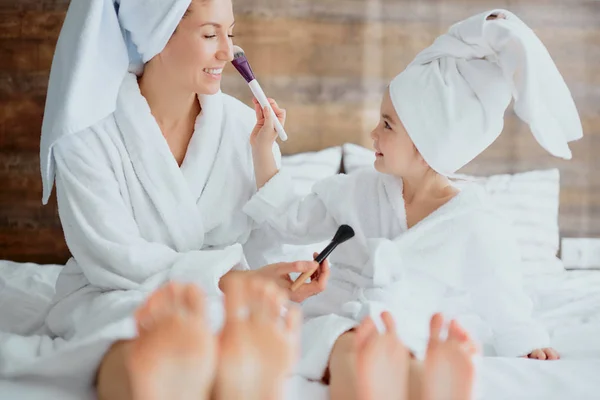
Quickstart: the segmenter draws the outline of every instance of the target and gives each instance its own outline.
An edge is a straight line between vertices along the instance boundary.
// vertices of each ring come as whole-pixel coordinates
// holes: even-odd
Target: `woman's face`
[[[419,171],[427,166],[411,139],[399,118],[391,101],[389,91],[390,90],[386,90],[381,105],[381,110],[380,122],[371,133],[377,155],[375,163],[375,168],[380,172],[397,176],[404,177],[408,176]]]
[[[183,89],[200,94],[216,94],[220,89],[222,71],[226,64],[233,59],[232,33],[234,25],[234,19],[231,0],[192,0],[191,6],[163,51],[158,55],[160,63],[164,66],[171,80]]]

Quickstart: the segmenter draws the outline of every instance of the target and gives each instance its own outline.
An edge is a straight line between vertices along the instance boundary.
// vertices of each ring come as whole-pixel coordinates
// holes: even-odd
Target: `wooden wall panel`
[[[561,229],[564,236],[600,236],[600,68],[600,3],[595,0],[234,0],[237,43],[244,48],[266,92],[288,110],[289,141],[282,146],[284,153],[315,150],[347,142],[370,146],[369,133],[378,118],[379,102],[388,82],[409,63],[417,52],[428,45],[451,24],[472,14],[496,7],[505,7],[516,13],[535,30],[550,51],[573,93],[584,126],[585,138],[572,145],[574,159],[570,161],[557,160],[549,156],[539,147],[526,127],[509,110],[503,135],[483,154],[463,170],[468,173],[488,174],[558,167],[561,171]],[[48,76],[55,44],[69,0],[11,0],[0,2],[0,259],[43,262],[64,262],[68,256],[57,215],[55,199],[46,207],[41,206],[41,186],[39,174],[39,138]],[[249,103],[252,97],[243,79],[230,66],[226,69],[223,90]]]
[[[23,262],[64,263],[69,255],[58,217],[55,198],[46,206],[41,205],[41,184],[39,168],[39,139],[49,72],[56,41],[69,1],[12,0],[0,3],[0,258]]]

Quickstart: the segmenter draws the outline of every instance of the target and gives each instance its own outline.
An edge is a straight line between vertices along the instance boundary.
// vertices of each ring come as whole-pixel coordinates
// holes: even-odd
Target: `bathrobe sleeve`
[[[339,225],[323,199],[323,195],[340,190],[346,176],[338,175],[329,178],[317,183],[309,195],[300,197],[295,194],[291,177],[282,169],[262,187],[250,200],[244,207],[244,212],[252,218],[263,229],[269,229],[282,240],[290,244],[309,244],[329,239],[334,235]],[[319,190],[314,190],[318,186]]]
[[[126,202],[120,186],[117,179],[117,168],[112,167],[120,162],[128,162],[119,157],[111,162],[112,155],[95,153],[105,151],[99,146],[89,146],[83,133],[60,141],[53,149],[56,165],[56,185],[59,213],[67,244],[74,258],[91,284],[102,289],[115,290],[128,290],[132,289],[151,290],[168,280],[183,278],[188,281],[196,283],[209,295],[220,293],[218,286],[219,279],[233,267],[245,263],[241,245],[234,245],[221,250],[208,251],[202,250],[179,252],[164,244],[146,240],[135,221],[135,199]]]
[[[514,357],[528,355],[533,349],[550,347],[550,338],[544,327],[532,318],[533,302],[523,290],[520,250],[509,227],[497,221],[478,218],[471,240],[471,245],[467,246],[466,263],[466,284],[470,291],[472,303],[477,313],[489,323],[493,331],[495,351],[500,356]]]

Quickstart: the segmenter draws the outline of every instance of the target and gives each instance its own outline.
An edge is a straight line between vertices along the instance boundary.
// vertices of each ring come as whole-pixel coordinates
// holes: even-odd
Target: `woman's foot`
[[[220,338],[220,356],[214,392],[214,398],[218,400],[232,399],[267,400],[282,398],[284,380],[291,372],[292,367],[298,356],[301,321],[300,309],[293,307],[289,308],[284,318],[280,315],[288,300],[286,294],[273,283],[259,278],[232,278],[224,288],[225,298],[226,319]]]
[[[478,351],[477,346],[454,319],[450,324],[446,341],[440,338],[443,322],[442,314],[435,314],[432,318],[430,326],[430,337],[425,359],[422,370],[422,390],[423,400],[470,400],[472,396],[474,377],[474,367],[472,358]]]
[[[366,318],[356,330],[356,338],[357,354],[356,358],[357,366],[357,398],[361,400],[378,400],[382,399],[397,400],[404,400],[408,398],[408,369],[410,357],[408,351],[397,337],[394,320],[389,312],[384,312],[381,316],[387,332],[380,334],[371,318]]]
[[[133,399],[148,400],[191,400],[208,399],[215,375],[216,365],[217,343],[205,320],[204,297],[195,285],[171,283],[155,291],[147,301],[136,313],[136,319],[139,336],[130,343],[125,362],[130,379]]]

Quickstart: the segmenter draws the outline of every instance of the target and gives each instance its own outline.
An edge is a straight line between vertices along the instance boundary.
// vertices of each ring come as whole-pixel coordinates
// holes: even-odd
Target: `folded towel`
[[[51,192],[54,180],[54,165],[51,155],[52,147],[61,137],[81,131],[111,114],[115,109],[119,89],[127,72],[141,72],[145,63],[163,50],[190,4],[191,0],[86,0],[88,1],[71,1],[56,47],[51,71],[41,136],[40,157],[43,186],[43,200],[46,204]]]
[[[449,32],[437,38],[431,46],[418,54],[413,62],[390,83],[390,97],[399,117],[415,145],[427,163],[438,172],[449,176],[476,157],[497,139],[503,128],[504,113],[513,97],[515,112],[530,128],[538,143],[554,156],[570,159],[572,154],[567,143],[582,137],[581,122],[570,92],[546,48],[532,30],[515,15],[505,10],[494,10],[468,18],[452,26]]]

